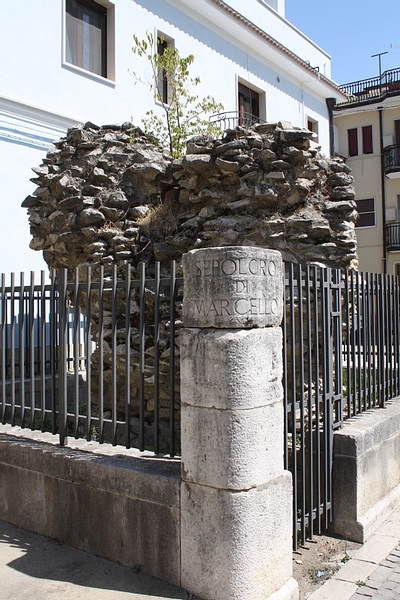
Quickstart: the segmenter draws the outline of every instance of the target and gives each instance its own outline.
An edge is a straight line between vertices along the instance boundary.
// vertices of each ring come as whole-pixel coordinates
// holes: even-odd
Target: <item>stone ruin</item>
[[[174,160],[149,141],[140,129],[131,124],[98,126],[89,122],[70,129],[47,155],[41,166],[33,169],[38,187],[22,204],[28,211],[32,237],[30,248],[42,251],[49,268],[67,268],[70,274],[76,266],[84,280],[87,265],[92,265],[94,276],[99,265],[104,265],[106,275],[110,265],[116,265],[118,277],[124,277],[127,262],[131,265],[132,278],[136,278],[139,261],[145,261],[148,274],[153,274],[155,261],[161,261],[161,274],[167,277],[171,258],[177,260],[177,275],[181,274],[181,255],[191,249],[218,246],[255,246],[280,250],[285,261],[355,270],[358,265],[355,226],[357,215],[350,169],[341,158],[329,159],[322,155],[312,132],[294,127],[287,123],[253,125],[251,129],[238,128],[226,131],[221,140],[200,134],[188,141],[186,156]],[[162,308],[161,343],[161,424],[168,421],[168,394],[162,392],[168,377],[168,365],[162,358],[168,354],[168,310]],[[152,339],[149,333],[146,339],[146,381],[147,419],[151,421],[153,412],[152,353]],[[131,364],[132,415],[138,408],[138,365],[134,355]],[[105,406],[109,406],[111,383],[106,380],[112,356],[106,343],[104,360]],[[138,306],[132,301],[132,349],[137,350]],[[125,379],[121,368],[117,388],[122,401],[118,408],[123,411]],[[96,351],[93,356],[93,382],[98,377]],[[183,290],[178,290],[178,315]],[[97,322],[94,316],[93,331],[96,340]],[[179,357],[179,331],[175,340]],[[179,375],[177,371],[176,388],[179,392]],[[121,314],[121,328],[126,317]]]

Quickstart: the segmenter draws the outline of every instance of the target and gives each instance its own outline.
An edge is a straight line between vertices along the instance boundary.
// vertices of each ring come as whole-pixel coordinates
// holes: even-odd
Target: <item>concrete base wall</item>
[[[342,429],[334,433],[333,492],[333,533],[364,544],[394,507],[395,503],[400,497],[400,399],[396,399],[381,410],[377,409],[358,416],[345,423]]]
[[[77,548],[103,557],[131,568],[139,564],[143,572],[175,585],[180,585],[180,460],[161,459],[131,450],[71,439],[68,447],[58,447],[56,436],[0,425],[0,518],[17,526],[63,542]]]

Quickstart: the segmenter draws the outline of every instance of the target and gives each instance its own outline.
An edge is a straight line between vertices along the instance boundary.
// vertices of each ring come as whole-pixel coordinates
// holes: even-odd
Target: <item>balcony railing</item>
[[[391,145],[383,148],[383,159],[384,171],[385,175],[390,176],[391,173],[395,173],[400,171],[400,145]]]
[[[209,117],[209,122],[219,127],[222,131],[226,131],[228,129],[234,129],[239,126],[247,129],[258,123],[267,123],[263,120],[257,116],[250,113],[238,111],[230,111],[213,115]]]
[[[400,68],[385,71],[380,77],[378,76],[373,78],[361,80],[346,84],[340,86],[341,91],[349,95],[348,101],[340,104],[337,106],[347,105],[353,103],[359,103],[376,99],[380,99],[386,96],[390,93],[395,92],[400,93]]]
[[[386,225],[385,232],[386,243],[386,247],[388,251],[400,251],[400,222],[392,223]]]

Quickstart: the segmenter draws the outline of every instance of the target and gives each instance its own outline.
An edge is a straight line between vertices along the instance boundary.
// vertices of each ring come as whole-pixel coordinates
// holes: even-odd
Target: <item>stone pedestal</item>
[[[265,600],[271,597],[288,600],[298,598],[297,585],[292,578],[292,486],[290,474],[283,469],[282,335],[281,330],[283,285],[282,262],[279,252],[255,248],[231,247],[191,251],[183,257],[185,288],[181,345],[182,432],[182,464],[181,585],[195,595],[208,600]]]

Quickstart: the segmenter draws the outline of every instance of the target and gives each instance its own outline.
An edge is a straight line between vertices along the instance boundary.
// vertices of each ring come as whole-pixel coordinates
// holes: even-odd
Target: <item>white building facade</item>
[[[195,55],[190,74],[200,77],[201,84],[195,89],[200,98],[210,94],[230,113],[239,113],[246,106],[258,119],[270,122],[289,121],[295,126],[312,128],[326,156],[332,151],[332,119],[329,98],[339,102],[345,98],[338,86],[330,80],[330,57],[286,20],[284,0],[228,0],[86,0],[19,0],[0,5],[2,35],[0,39],[1,84],[0,93],[0,174],[2,213],[0,221],[0,272],[40,270],[46,268],[40,254],[29,249],[30,236],[27,216],[20,204],[33,190],[31,167],[38,166],[52,142],[62,136],[68,127],[80,122],[91,121],[98,124],[131,122],[140,126],[147,109],[162,110],[154,101],[148,83],[151,78],[148,62],[132,53],[133,34],[143,40],[147,31],[177,47],[181,56]]]

